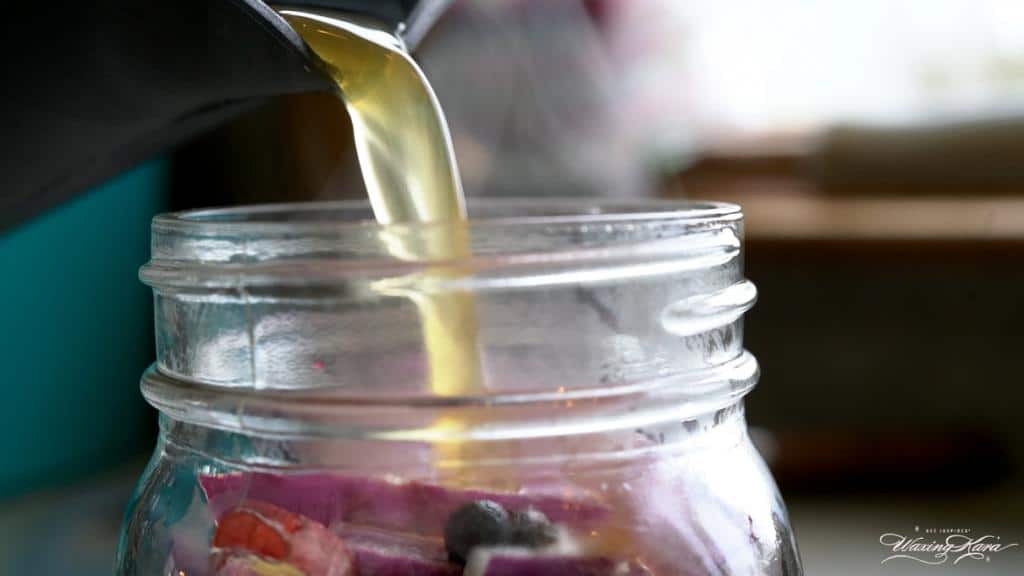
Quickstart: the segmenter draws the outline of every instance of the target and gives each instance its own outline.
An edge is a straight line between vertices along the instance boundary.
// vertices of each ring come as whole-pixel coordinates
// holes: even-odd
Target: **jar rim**
[[[644,261],[669,257],[678,260],[699,260],[711,244],[738,245],[742,219],[741,208],[735,204],[686,200],[627,200],[564,198],[527,198],[509,199],[481,198],[468,201],[469,220],[463,229],[470,250],[456,256],[446,251],[418,251],[411,257],[402,253],[401,247],[437,246],[450,241],[453,229],[449,223],[376,224],[368,203],[356,201],[275,204],[198,210],[157,215],[152,222],[152,260],[140,270],[141,280],[155,288],[194,289],[246,285],[334,285],[352,278],[393,277],[439,266],[453,267],[464,271],[497,270],[503,273],[535,266],[572,266]],[[726,232],[725,237],[708,239],[716,231]]]
[[[472,225],[479,227],[490,225],[583,224],[624,224],[654,221],[690,221],[716,219],[732,219],[741,216],[741,207],[735,204],[715,201],[659,199],[628,200],[604,198],[595,199],[566,197],[542,198],[488,198],[472,198],[468,203]],[[304,233],[355,231],[382,227],[373,220],[368,202],[359,200],[261,204],[222,208],[204,208],[160,214],[153,218],[154,229],[173,230],[185,233],[211,230],[251,234]],[[435,228],[446,223],[400,223],[387,226],[409,230]],[[495,215],[495,211],[523,211],[518,215]],[[338,215],[341,219],[324,217]]]

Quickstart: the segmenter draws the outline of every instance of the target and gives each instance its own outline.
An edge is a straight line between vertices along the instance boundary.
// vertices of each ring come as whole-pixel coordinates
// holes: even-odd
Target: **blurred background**
[[[921,0],[840,2],[728,0],[461,0],[444,14],[416,51],[448,115],[468,195],[559,195],[717,199],[740,203],[747,215],[747,273],[760,289],[759,305],[747,316],[747,347],[761,360],[763,379],[747,403],[755,435],[789,503],[808,574],[912,574],[911,566],[881,566],[880,533],[957,526],[1024,542],[1024,427],[1019,423],[1024,394],[1016,364],[1024,343],[1024,145],[1024,4],[1016,0]],[[344,109],[331,94],[278,97],[43,214],[1,232],[1,358],[11,383],[0,411],[0,574],[69,574],[109,574],[122,510],[155,438],[155,417],[138,393],[137,378],[152,359],[150,296],[135,275],[148,256],[149,218],[159,211],[203,206],[364,196]],[[946,569],[961,574],[1024,574],[1024,552],[1010,552],[988,564]]]

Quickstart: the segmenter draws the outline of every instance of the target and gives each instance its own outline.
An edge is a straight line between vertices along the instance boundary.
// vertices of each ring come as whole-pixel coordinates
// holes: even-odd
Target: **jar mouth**
[[[451,250],[430,249],[450,242],[454,230],[448,223],[376,224],[367,202],[330,202],[266,205],[178,212],[155,217],[152,226],[152,259],[141,271],[141,280],[154,287],[190,287],[283,284],[333,284],[349,278],[394,277],[443,266],[464,272],[540,265],[549,268],[563,262],[587,266],[672,252],[678,258],[689,250],[698,258],[708,249],[708,233],[723,229],[738,242],[733,230],[743,218],[739,206],[724,203],[658,200],[632,201],[565,199],[476,199],[468,202],[469,223],[456,233],[463,234],[469,250],[457,255]],[[729,238],[715,238],[712,243],[728,242]]]
[[[467,208],[471,224],[476,227],[517,225],[522,226],[560,224],[625,224],[658,221],[695,221],[739,216],[741,212],[739,205],[724,202],[656,199],[634,200],[568,198],[481,198],[469,200]],[[157,215],[153,220],[154,228],[189,233],[215,232],[219,234],[230,232],[241,234],[308,233],[340,233],[378,227],[368,201],[333,201],[254,205],[239,207],[198,209]],[[436,223],[401,223],[388,226],[408,230],[436,228]]]

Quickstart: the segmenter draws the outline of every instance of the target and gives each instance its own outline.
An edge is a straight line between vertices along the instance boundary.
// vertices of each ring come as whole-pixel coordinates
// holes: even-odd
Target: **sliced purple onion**
[[[492,500],[511,510],[534,508],[542,512],[553,522],[576,528],[586,528],[597,524],[609,516],[610,510],[601,502],[585,495],[566,496],[562,494],[491,492],[480,490],[460,490],[417,482],[327,474],[294,474],[237,473],[233,474],[200,476],[200,481],[213,515],[217,517],[246,499],[268,502],[326,525],[341,522],[391,528],[406,532],[433,535],[439,534],[449,514],[462,504],[477,500]]]
[[[459,576],[462,572],[462,567],[448,561],[443,542],[439,539],[384,531],[376,529],[345,524],[336,524],[330,529],[342,539],[354,557],[359,576]]]

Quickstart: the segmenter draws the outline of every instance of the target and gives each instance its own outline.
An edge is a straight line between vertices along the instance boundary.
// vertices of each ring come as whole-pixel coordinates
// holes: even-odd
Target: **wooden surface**
[[[939,189],[929,184],[928,176],[910,170],[896,185],[828,187],[829,178],[821,173],[820,157],[806,139],[790,136],[757,141],[734,142],[714,147],[693,165],[666,184],[664,194],[669,197],[726,201],[741,205],[746,217],[747,243],[752,247],[795,247],[846,251],[909,250],[921,253],[992,253],[1020,253],[1024,258],[1024,181],[1018,189],[1004,186],[994,193],[992,188],[967,184]]]
[[[1024,241],[1024,198],[992,197],[959,198],[943,197],[888,198],[847,196],[835,197],[810,193],[796,183],[789,189],[769,189],[752,182],[749,190],[736,190],[705,194],[700,196],[741,204],[746,215],[748,238],[753,241],[764,239],[869,241],[876,240],[907,241]]]

